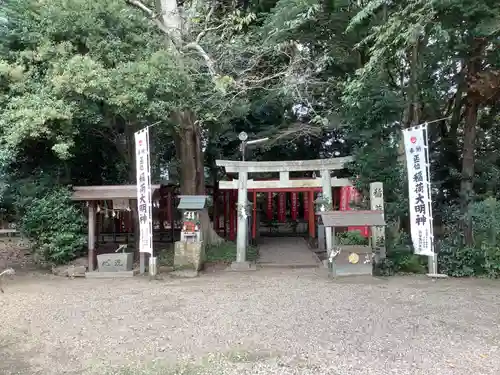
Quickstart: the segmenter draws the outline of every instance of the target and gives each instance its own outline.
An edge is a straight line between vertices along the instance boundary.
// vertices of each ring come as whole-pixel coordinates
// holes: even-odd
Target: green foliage
[[[228,263],[232,262],[236,260],[236,243],[228,241],[216,246],[210,246],[205,249],[206,257],[208,262],[221,262]],[[248,246],[247,249],[246,256],[248,261],[256,261],[259,255],[258,252],[258,248],[254,246]]]
[[[386,247],[386,258],[381,261],[381,263],[376,265],[375,273],[382,276],[389,276],[401,273],[425,273],[426,269],[423,257],[413,254],[413,251],[410,238],[405,232],[401,232],[394,234],[387,230]]]
[[[440,242],[439,263],[441,271],[450,275],[458,277],[471,276],[484,276],[492,278],[496,278],[500,277],[500,202],[492,197],[487,199],[474,203],[471,210],[474,232],[474,247],[464,247],[460,231],[456,224],[456,220],[453,219],[453,212],[449,213],[452,217],[451,224],[446,229],[446,237]]]
[[[43,195],[33,198],[29,203],[25,203],[24,207],[24,212],[19,223],[21,233],[31,240],[34,245],[34,250],[46,261],[58,264],[67,262],[73,259],[82,249],[87,241],[83,233],[85,225],[84,215],[80,210],[71,200],[71,193],[65,188],[55,188],[48,191]]]
[[[339,245],[359,245],[364,246],[368,245],[368,239],[361,235],[362,234],[358,231],[345,231],[347,232],[343,232],[336,234],[336,240]]]

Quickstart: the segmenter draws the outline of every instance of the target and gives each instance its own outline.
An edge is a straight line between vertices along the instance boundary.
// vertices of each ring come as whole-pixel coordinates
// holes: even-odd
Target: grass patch
[[[223,262],[228,263],[232,262],[236,260],[236,244],[233,242],[227,241],[217,246],[210,246],[205,249],[207,259],[207,262]],[[246,257],[248,261],[256,261],[259,256],[258,247],[254,246],[247,247]]]
[[[175,252],[173,244],[171,246],[167,245],[167,246],[161,249],[155,250],[158,251],[156,256],[158,257],[158,265],[163,266],[173,266],[174,264],[174,254]]]

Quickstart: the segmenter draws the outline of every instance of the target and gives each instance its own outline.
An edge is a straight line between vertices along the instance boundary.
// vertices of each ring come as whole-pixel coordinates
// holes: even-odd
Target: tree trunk
[[[173,116],[179,127],[179,132],[177,136],[176,145],[177,152],[180,162],[180,187],[182,195],[206,195],[205,187],[204,162],[202,149],[200,128],[195,122],[193,113],[188,110],[183,112],[176,112]],[[209,217],[207,209],[201,212],[200,218],[204,242],[208,245],[218,245],[224,241],[214,230]]]
[[[472,200],[475,160],[475,154],[476,130],[479,104],[476,98],[473,97],[469,99],[466,110],[466,122],[464,128],[464,137],[463,154],[461,184],[461,199],[462,225],[464,236],[464,241],[466,246],[473,246],[473,237],[472,218],[469,211]]]
[[[481,98],[475,90],[472,85],[481,69],[482,61],[482,54],[484,46],[484,41],[478,40],[472,40],[471,57],[467,64],[466,75],[466,80],[468,88],[465,113],[464,138],[461,181],[460,194],[460,202],[462,217],[462,226],[464,237],[464,244],[467,246],[473,246],[473,236],[472,217],[470,214],[470,207],[472,202],[475,167],[476,136],[478,119],[478,112]]]
[[[123,155],[126,161],[126,165],[129,165],[128,172],[128,184],[136,184],[136,168],[135,145],[135,139],[134,135],[136,128],[135,124],[127,124],[125,130],[125,144],[120,145],[123,149]],[[129,203],[131,206],[131,217],[133,225],[134,234],[135,260],[138,260],[139,256],[139,243],[140,239],[139,222],[139,216],[137,210],[137,200],[130,200]]]

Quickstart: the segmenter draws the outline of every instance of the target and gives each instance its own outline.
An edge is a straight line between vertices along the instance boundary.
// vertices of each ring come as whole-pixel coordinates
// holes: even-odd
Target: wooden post
[[[309,234],[310,238],[315,238],[316,231],[315,230],[315,220],[314,199],[314,191],[311,191],[304,193],[309,195],[307,204],[309,205],[308,209],[309,219],[308,217],[309,225]]]
[[[228,216],[228,197],[230,193],[226,191],[223,191],[223,218],[224,222],[223,226],[224,232],[224,238],[228,239],[227,238],[227,234]]]
[[[214,188],[213,197],[212,196],[213,202],[213,225],[214,229],[218,234],[219,232],[219,225],[220,221],[219,214],[219,190]]]
[[[96,216],[96,212],[94,202],[89,202],[88,211],[88,271],[90,272],[94,271],[94,262],[95,244]]]
[[[252,228],[252,237],[254,241],[256,238],[257,216],[256,218],[257,204],[257,193],[255,190],[253,193],[253,210],[252,223],[253,221]]]

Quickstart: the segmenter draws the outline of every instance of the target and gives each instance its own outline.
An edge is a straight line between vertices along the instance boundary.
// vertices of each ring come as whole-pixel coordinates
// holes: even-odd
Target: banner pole
[[[148,266],[149,275],[152,277],[156,276],[157,272],[157,265],[156,258],[154,255],[154,247],[153,224],[153,195],[151,169],[151,155],[150,138],[150,134],[149,130],[150,126],[145,129],[146,134],[147,154],[147,162],[146,169],[147,167],[148,189],[148,197],[149,227],[149,234],[148,232],[150,247],[150,254]]]
[[[439,121],[435,120],[430,122],[417,125],[403,130],[403,136],[408,174],[410,207],[411,229],[411,235],[416,255],[417,254],[423,255],[428,257],[428,271],[427,276],[434,278],[445,278],[447,275],[438,274],[438,262],[436,248],[434,240],[434,227],[432,210],[431,173],[430,162],[431,164],[428,128],[429,123]]]
[[[428,129],[428,125],[426,122],[423,126],[424,130],[424,139],[426,163],[427,182],[427,186],[429,198],[429,217],[431,221],[431,248],[433,253],[434,254],[428,257],[428,275],[437,275],[438,271],[438,262],[435,244],[434,233],[433,213],[432,206],[432,192],[431,185],[430,162],[429,140]]]

